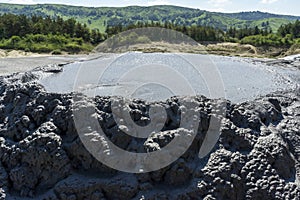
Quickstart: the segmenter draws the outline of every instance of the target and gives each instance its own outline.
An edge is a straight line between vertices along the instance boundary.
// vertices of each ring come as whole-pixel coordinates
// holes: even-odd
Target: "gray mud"
[[[278,91],[282,91],[299,87],[300,81],[300,70],[291,65],[285,64],[278,66],[279,62],[286,62],[282,60],[277,61],[277,68],[272,65],[275,61],[271,60],[255,62],[251,59],[247,59],[232,57],[192,54],[169,54],[155,53],[149,54],[132,52],[124,54],[110,54],[94,59],[81,62],[77,62],[66,65],[62,73],[48,74],[38,74],[41,76],[39,81],[45,88],[48,92],[59,93],[81,92],[89,96],[99,95],[100,96],[124,96],[124,92],[134,87],[139,88],[133,95],[126,98],[137,98],[149,101],[164,101],[172,96],[193,95],[204,95],[211,98],[225,98],[235,103],[239,103],[272,93]],[[172,83],[170,88],[177,90],[175,91],[169,91],[162,87],[153,86],[145,86],[144,82],[153,82],[153,80],[166,80]],[[176,78],[177,81],[173,81],[175,74],[181,75]],[[156,67],[154,74],[151,67]],[[190,84],[190,89],[183,86]],[[136,69],[141,69],[142,74]],[[217,89],[223,92],[216,92]],[[166,70],[164,66],[169,66]]]
[[[0,181],[1,186],[0,199],[59,199],[64,200],[87,199],[238,199],[299,199],[300,193],[299,181],[300,175],[300,94],[299,89],[271,94],[252,101],[237,104],[227,101],[226,114],[223,120],[220,138],[210,155],[202,159],[198,159],[198,151],[207,132],[212,111],[211,105],[217,101],[201,96],[189,97],[197,103],[201,119],[196,137],[192,145],[186,153],[169,166],[154,172],[142,174],[133,174],[123,173],[107,167],[96,160],[84,147],[79,137],[74,124],[72,108],[74,104],[71,94],[56,94],[47,92],[44,88],[35,81],[36,77],[31,73],[22,73],[11,76],[0,77]],[[110,103],[114,97],[100,97],[90,98],[81,96],[83,101],[93,101],[97,106],[97,117],[104,131],[114,144],[126,150],[133,151],[150,151],[163,147],[168,139],[173,138],[169,131],[178,132],[181,108],[178,104],[179,97],[173,97],[158,103],[166,108],[168,120],[159,136],[153,134],[145,141],[141,141],[122,133],[113,118],[110,107]],[[141,100],[132,100],[130,108],[130,115],[137,124],[144,125],[150,122],[147,111],[151,104]],[[56,67],[53,72],[59,72]]]
[[[32,57],[28,56],[26,57],[6,58],[0,58],[0,76],[3,75],[8,75],[13,73],[30,71],[38,67],[43,66],[57,64],[65,64],[83,60],[87,59],[88,55],[80,55],[82,56],[76,55],[70,55],[66,56],[44,56]]]

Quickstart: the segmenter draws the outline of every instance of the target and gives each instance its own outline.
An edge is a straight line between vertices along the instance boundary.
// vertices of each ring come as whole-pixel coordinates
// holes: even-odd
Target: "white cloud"
[[[13,0],[9,1],[9,3],[14,4],[37,4],[32,0]]]
[[[266,4],[271,4],[277,2],[279,0],[261,0],[261,3]]]

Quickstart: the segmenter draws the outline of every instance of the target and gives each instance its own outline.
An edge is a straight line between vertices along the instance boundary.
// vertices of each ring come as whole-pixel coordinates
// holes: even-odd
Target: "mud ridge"
[[[300,195],[299,179],[300,175],[300,94],[299,90],[271,94],[253,101],[236,104],[226,101],[226,115],[223,119],[220,138],[210,155],[202,159],[198,158],[198,153],[208,129],[212,111],[212,105],[218,101],[210,99],[203,96],[185,97],[173,97],[164,102],[148,103],[141,100],[130,100],[130,115],[137,125],[144,126],[150,122],[149,113],[149,107],[153,104],[159,104],[167,110],[167,121],[160,133],[150,135],[148,139],[143,141],[124,134],[115,121],[110,107],[112,100],[121,97],[97,97],[93,99],[78,95],[83,104],[76,104],[72,94],[49,94],[39,85],[34,80],[30,73],[22,73],[0,78],[0,182],[1,186],[0,199],[43,199],[47,200],[104,199],[297,199]],[[114,144],[127,151],[138,152],[154,151],[165,146],[167,141],[173,138],[175,133],[179,133],[181,107],[179,103],[183,98],[187,98],[197,103],[197,110],[200,116],[199,128],[195,139],[188,151],[172,164],[158,171],[141,174],[132,174],[120,172],[105,166],[94,158],[84,147],[79,137],[74,123],[73,106],[81,106],[90,101],[95,103],[97,117],[104,131]]]

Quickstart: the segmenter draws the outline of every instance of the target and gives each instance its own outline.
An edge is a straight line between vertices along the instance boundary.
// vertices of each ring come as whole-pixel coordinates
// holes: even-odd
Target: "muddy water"
[[[207,55],[185,54],[166,54],[156,53],[152,54],[136,53],[129,53],[125,54],[103,55],[98,58],[89,60],[81,61],[66,65],[61,73],[44,76],[40,81],[47,91],[58,93],[66,93],[74,91],[80,91],[90,96],[99,95],[112,96],[119,95],[131,98],[140,98],[150,101],[164,100],[175,95],[204,95],[211,98],[225,98],[234,102],[241,102],[247,100],[251,100],[259,96],[280,90],[291,89],[299,86],[300,71],[294,68],[284,67],[277,67],[267,66],[263,64],[255,64],[248,59]]]

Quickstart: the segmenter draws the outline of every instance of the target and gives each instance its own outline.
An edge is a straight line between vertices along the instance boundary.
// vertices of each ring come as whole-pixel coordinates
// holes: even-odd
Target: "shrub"
[[[69,43],[68,42],[68,40],[65,36],[61,35],[55,35],[49,34],[48,37],[48,42],[51,43],[60,45],[65,44]]]
[[[276,34],[270,34],[266,36],[261,35],[257,35],[244,37],[241,41],[242,44],[250,44],[256,46],[281,46],[286,43],[282,43],[287,41],[283,41],[281,37]]]
[[[28,34],[23,37],[17,36],[13,36],[8,39],[4,39],[0,40],[0,48],[5,49],[13,49],[24,50],[27,52],[32,51],[30,52],[34,52],[47,53],[52,52],[52,54],[58,55],[62,53],[61,50],[63,50],[72,53],[77,53],[83,51],[89,52],[94,48],[92,44],[84,42],[83,38],[71,38],[67,35],[56,35],[50,34],[46,35],[38,34]]]
[[[79,45],[72,43],[65,45],[64,50],[68,52],[75,53],[79,53],[82,49]]]
[[[76,44],[81,45],[84,43],[83,39],[81,38],[74,38],[73,40]]]
[[[36,43],[47,42],[47,36],[45,35],[39,34],[33,35],[31,34],[26,36],[30,38],[28,39],[30,39],[34,42]]]
[[[18,36],[12,36],[10,39],[12,45],[14,45],[21,41],[22,39]]]
[[[35,44],[32,48],[31,50],[34,52],[44,53],[48,53],[52,51],[54,49],[49,48],[48,46],[39,44]]]
[[[53,51],[50,53],[53,55],[61,55],[62,53],[63,52],[59,49],[57,49]]]

